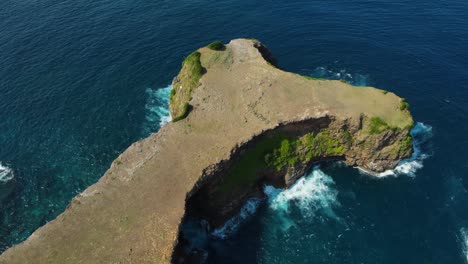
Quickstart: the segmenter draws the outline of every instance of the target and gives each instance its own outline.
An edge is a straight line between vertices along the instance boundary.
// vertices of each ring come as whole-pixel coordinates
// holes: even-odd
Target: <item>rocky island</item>
[[[282,187],[289,186],[315,163],[327,160],[342,160],[347,164],[375,173],[394,168],[399,161],[410,156],[412,152],[412,141],[409,131],[414,124],[406,101],[390,92],[370,87],[355,87],[341,81],[311,78],[279,69],[268,49],[260,41],[249,39],[236,39],[226,45],[215,42],[192,53],[184,61],[180,72],[174,80],[170,101],[170,109],[173,120],[153,135],[132,145],[114,161],[109,169],[99,181],[74,198],[64,213],[32,234],[26,241],[7,250],[0,257],[0,263],[163,263],[178,262],[184,255],[180,248],[184,242],[179,233],[181,223],[186,215],[192,215],[205,219],[215,228],[237,213],[247,198],[262,196],[261,187],[266,183]]]

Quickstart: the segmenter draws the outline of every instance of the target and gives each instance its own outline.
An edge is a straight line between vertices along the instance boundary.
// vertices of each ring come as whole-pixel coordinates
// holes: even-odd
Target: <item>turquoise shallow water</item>
[[[396,93],[406,98],[417,121],[432,127],[432,136],[424,153],[428,156],[414,175],[377,179],[362,175],[355,169],[323,164],[315,173],[327,181],[312,180],[313,184],[325,183],[324,196],[335,196],[335,201],[323,208],[319,199],[303,204],[292,199],[288,213],[272,209],[269,202],[261,202],[253,215],[225,240],[209,239],[200,246],[209,256],[207,262],[219,263],[222,256],[225,263],[467,263],[468,197],[467,161],[468,65],[468,3],[464,1],[390,1],[386,0],[368,1],[177,1],[61,1],[0,1],[0,164],[11,172],[0,171],[0,251],[25,239],[33,231],[62,212],[72,197],[99,179],[114,158],[133,142],[159,129],[162,120],[167,113],[167,86],[176,74],[185,55],[215,39],[226,41],[240,37],[253,37],[261,40],[272,50],[282,68],[307,75],[346,80],[356,85],[373,85]],[[313,187],[302,192],[307,198]],[[314,214],[303,213],[314,207]]]

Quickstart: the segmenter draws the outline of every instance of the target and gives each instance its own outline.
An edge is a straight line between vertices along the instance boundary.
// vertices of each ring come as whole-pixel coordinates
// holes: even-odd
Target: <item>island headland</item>
[[[170,100],[170,110],[173,120],[154,134],[132,145],[114,161],[109,169],[98,182],[73,199],[65,211],[55,219],[37,230],[25,241],[5,251],[0,257],[0,263],[176,263],[185,258],[182,246],[184,242],[180,234],[180,225],[187,214],[203,218],[213,227],[218,227],[238,212],[248,198],[262,196],[261,188],[265,182],[280,187],[287,187],[304,174],[316,163],[328,160],[340,160],[351,166],[356,166],[373,173],[382,172],[395,167],[401,160],[412,154],[412,141],[409,131],[413,125],[407,102],[393,93],[370,87],[355,87],[342,81],[318,79],[288,72],[278,68],[273,56],[263,44],[253,39],[237,39],[225,44],[215,42],[192,53],[183,61],[180,72],[174,79]]]

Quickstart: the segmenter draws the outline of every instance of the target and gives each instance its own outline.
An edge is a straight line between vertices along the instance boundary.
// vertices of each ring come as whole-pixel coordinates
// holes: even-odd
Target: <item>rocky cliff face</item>
[[[229,158],[206,169],[194,188],[187,196],[187,213],[206,220],[214,227],[218,227],[238,212],[247,199],[262,196],[262,188],[265,183],[272,184],[278,187],[288,187],[307,172],[315,163],[328,160],[340,160],[351,166],[357,166],[372,172],[381,172],[394,168],[399,161],[410,156],[412,151],[412,146],[408,128],[402,129],[394,129],[387,127],[379,131],[372,131],[373,124],[370,118],[363,116],[357,119],[338,119],[328,116],[316,118],[284,123],[253,137],[247,142],[233,149]]]
[[[411,155],[412,143],[408,131],[413,123],[407,103],[395,94],[370,87],[355,87],[339,81],[313,79],[279,69],[267,48],[256,40],[236,39],[225,45],[210,45],[196,51],[187,57],[178,76],[174,79],[171,97],[171,110],[174,120],[158,132],[143,140],[134,144],[118,157],[100,180],[74,199],[64,213],[38,230],[24,242],[4,252],[0,257],[0,263],[169,263],[178,242],[180,224],[185,215],[192,214],[208,219],[213,226],[220,225],[237,211],[246,198],[260,195],[259,186],[265,181],[282,187],[290,185],[314,163],[324,160],[342,160],[352,166],[358,166],[372,172],[379,172],[392,168],[402,159]]]

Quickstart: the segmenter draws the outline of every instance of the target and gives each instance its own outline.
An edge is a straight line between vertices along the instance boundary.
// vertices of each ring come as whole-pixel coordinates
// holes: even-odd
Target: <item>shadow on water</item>
[[[195,252],[197,258],[187,259],[184,263],[311,263],[307,261],[313,259],[315,263],[442,263],[461,263],[460,246],[460,234],[457,230],[449,231],[454,219],[447,214],[447,210],[431,209],[419,206],[432,196],[416,186],[425,184],[423,179],[405,176],[377,178],[364,174],[357,169],[335,162],[320,163],[320,168],[314,168],[310,174],[297,181],[304,186],[293,186],[263,200],[255,213],[240,223],[238,230],[224,239],[216,238],[205,222],[188,217],[183,225],[182,235],[189,240],[184,250]],[[447,232],[455,232],[451,238],[447,240]],[[278,196],[283,200],[286,204],[279,204]],[[440,240],[444,240],[444,245],[440,246]],[[319,181],[315,177],[323,177]],[[449,250],[452,254],[446,254]]]
[[[217,234],[216,230],[209,227],[206,221],[188,216],[184,220],[182,227],[181,237],[183,241],[183,257],[175,258],[173,263],[224,263],[228,264],[241,263],[259,263],[258,254],[261,244],[261,237],[263,226],[262,222],[257,219],[255,215],[259,215],[263,214],[267,206],[266,202],[262,201],[259,205],[255,213],[247,218],[236,224],[238,225],[236,231],[226,235],[223,239]],[[246,239],[249,245],[246,245]],[[241,252],[239,255],[237,252]]]

